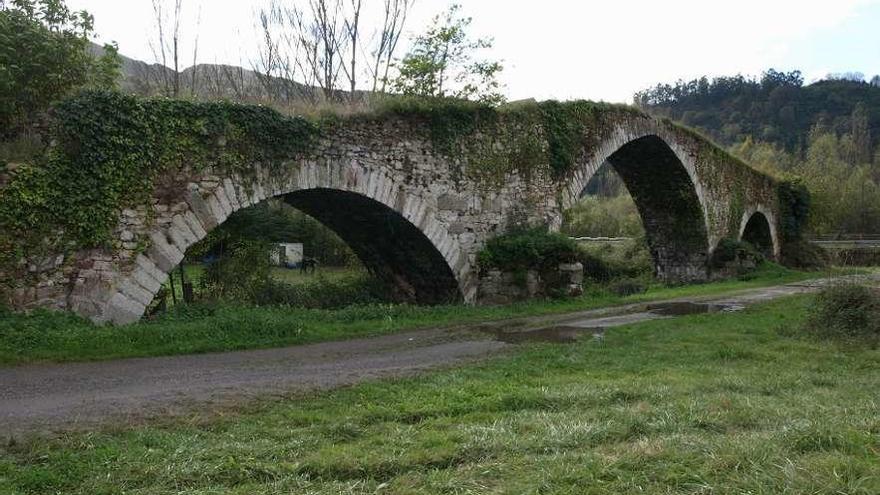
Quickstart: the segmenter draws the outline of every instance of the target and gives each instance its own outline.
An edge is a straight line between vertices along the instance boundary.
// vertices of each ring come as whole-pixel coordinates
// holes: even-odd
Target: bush
[[[278,305],[312,309],[334,309],[357,305],[373,304],[390,302],[389,292],[385,284],[380,280],[367,276],[342,280],[328,280],[319,276],[313,281],[302,284],[290,284],[270,279],[255,292],[252,302],[258,305]]]
[[[638,238],[629,243],[617,244],[580,245],[578,260],[584,265],[584,276],[598,282],[607,282],[618,279],[643,277],[651,275],[653,268],[653,260],[648,250],[644,238]]]
[[[626,278],[617,281],[610,285],[609,289],[615,294],[623,297],[632,295],[645,293],[647,290],[647,286],[642,280],[634,278]]]
[[[568,237],[559,233],[550,232],[545,228],[515,230],[489,240],[479,254],[478,259],[481,268],[485,269],[496,268],[504,271],[517,272],[534,269],[543,271],[553,269],[561,263],[572,263],[577,261],[580,253],[577,243]]]
[[[870,342],[875,347],[880,341],[880,290],[856,284],[841,284],[824,289],[818,293],[806,323],[806,330],[821,338],[848,341]]]
[[[780,260],[783,265],[791,268],[810,269],[820,269],[829,265],[830,261],[829,255],[824,248],[804,240],[799,240],[784,243],[781,249]]]
[[[255,241],[237,241],[223,257],[209,265],[204,274],[205,293],[211,298],[244,301],[253,301],[270,281],[270,251],[273,247],[269,242]]]
[[[713,253],[710,262],[712,268],[725,268],[731,264],[735,264],[739,267],[744,267],[748,266],[755,267],[760,264],[765,260],[763,255],[755,249],[753,245],[747,242],[724,238],[719,243]]]

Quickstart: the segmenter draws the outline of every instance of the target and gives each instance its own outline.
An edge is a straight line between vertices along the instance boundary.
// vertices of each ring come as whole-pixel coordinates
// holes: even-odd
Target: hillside
[[[312,101],[320,96],[320,89],[286,79],[268,76],[243,67],[217,64],[197,64],[181,71],[179,77],[180,95],[202,99],[222,99],[284,103]],[[160,64],[143,62],[120,54],[121,66],[120,90],[141,95],[169,94],[174,75],[173,70]],[[90,50],[94,55],[99,56],[103,53],[103,47],[91,43]]]
[[[874,78],[871,83],[839,79],[821,81],[804,86],[800,72],[783,73],[770,69],[759,79],[736,76],[711,79],[705,77],[688,82],[680,81],[673,85],[661,84],[636,94],[634,99],[636,104],[653,114],[670,118],[701,130],[723,144],[730,145],[740,142],[750,135],[753,139],[779,144],[792,153],[805,148],[810,130],[819,123],[825,130],[841,134],[853,133],[853,125],[859,126],[859,120],[867,119],[867,130],[872,138],[869,146],[872,150],[880,138],[880,80]],[[864,110],[856,111],[860,103]]]

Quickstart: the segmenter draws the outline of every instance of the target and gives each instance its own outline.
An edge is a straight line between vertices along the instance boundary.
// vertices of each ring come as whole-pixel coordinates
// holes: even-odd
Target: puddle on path
[[[495,330],[494,333],[497,340],[511,344],[538,342],[561,343],[574,343],[584,336],[591,336],[597,339],[601,337],[602,329],[591,329],[579,327],[565,326],[556,326],[524,331],[515,331]]]
[[[652,313],[663,316],[678,316],[724,312],[731,312],[743,310],[744,306],[728,303],[698,303],[687,301],[680,301],[678,302],[673,302],[653,304],[648,305],[647,310]]]
[[[552,326],[529,330],[517,330],[509,328],[485,327],[479,330],[495,335],[496,340],[511,344],[539,342],[560,343],[568,344],[576,342],[585,337],[601,340],[604,332],[607,328],[654,319],[688,315],[738,311],[745,308],[741,304],[720,302],[708,303],[699,303],[687,301],[649,304],[645,311],[569,322],[569,325]]]

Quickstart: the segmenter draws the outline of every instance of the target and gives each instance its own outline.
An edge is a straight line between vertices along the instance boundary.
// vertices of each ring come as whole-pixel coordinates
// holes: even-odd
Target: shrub
[[[329,280],[319,276],[313,281],[302,284],[290,284],[270,279],[256,290],[251,301],[258,305],[277,305],[313,309],[333,309],[342,308],[354,305],[363,305],[390,302],[389,292],[384,282],[372,277],[366,276],[341,280]]]
[[[719,243],[713,253],[710,263],[713,268],[723,268],[731,264],[736,264],[740,267],[744,267],[749,265],[756,266],[763,262],[764,258],[762,254],[756,250],[754,246],[747,242],[724,238]]]
[[[270,243],[259,241],[243,240],[235,243],[227,253],[217,261],[210,264],[206,270],[203,279],[206,294],[210,297],[218,299],[253,301],[257,296],[270,281],[270,251],[273,247]]]
[[[825,249],[819,246],[804,240],[796,240],[798,241],[787,242],[782,245],[780,259],[781,263],[785,266],[793,268],[810,269],[820,269],[826,267],[830,261],[829,256]]]
[[[622,245],[607,244],[594,246],[580,245],[578,260],[584,265],[584,277],[600,282],[607,282],[618,279],[648,276],[652,273],[653,261],[643,237]]]
[[[628,296],[636,294],[641,294],[647,292],[647,286],[642,280],[635,278],[624,278],[626,279],[621,279],[611,284],[609,288],[611,292],[619,296]]]
[[[543,270],[555,269],[558,264],[576,262],[579,257],[579,249],[576,242],[562,234],[550,232],[545,228],[532,228],[515,230],[489,240],[478,256],[480,267],[485,269],[494,268],[511,272],[519,272],[530,269]]]
[[[856,284],[841,284],[826,288],[818,293],[806,323],[806,330],[811,333],[821,338],[849,341],[867,341],[876,346],[880,340],[880,290]]]

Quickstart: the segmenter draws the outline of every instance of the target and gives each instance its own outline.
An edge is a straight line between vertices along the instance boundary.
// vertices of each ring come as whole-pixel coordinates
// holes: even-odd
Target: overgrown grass
[[[0,449],[0,492],[30,494],[165,493],[458,494],[477,493],[606,494],[629,493],[880,494],[880,424],[876,393],[880,384],[880,351],[829,346],[814,340],[785,337],[779,330],[800,327],[812,298],[801,295],[731,314],[696,315],[672,320],[657,320],[611,330],[603,341],[587,340],[572,346],[537,344],[483,364],[404,380],[373,382],[326,393],[304,395],[247,407],[215,417],[196,416],[154,424],[22,442]]]
[[[675,287],[651,286],[646,293],[624,297],[615,295],[601,286],[589,287],[587,293],[579,298],[548,301],[535,301],[499,307],[476,307],[456,305],[429,307],[377,304],[333,310],[301,309],[285,307],[254,307],[219,304],[182,305],[156,320],[122,327],[100,327],[70,314],[36,311],[30,315],[0,313],[0,364],[10,365],[38,361],[78,361],[225,351],[293,345],[390,333],[407,329],[452,325],[523,316],[569,312],[611,305],[678,297],[716,294],[728,291],[789,282],[818,276],[814,273],[796,272],[769,264],[747,280],[733,280],[708,284]]]
[[[328,309],[347,306],[352,304],[365,302],[388,302],[375,296],[374,292],[379,292],[380,284],[362,267],[320,267],[313,273],[303,273],[298,269],[290,269],[273,266],[269,271],[270,289],[274,287],[298,299],[294,305],[303,307]],[[203,289],[206,267],[201,264],[186,264],[185,275],[188,282],[193,284],[196,301],[211,297]],[[183,304],[183,287],[180,285],[179,266],[174,270],[174,292],[178,304]],[[166,302],[168,307],[174,306],[174,299],[171,295],[171,283],[167,280],[163,286],[167,292]],[[375,291],[369,292],[372,287]]]
[[[834,285],[824,289],[817,295],[815,303],[811,310],[805,329],[820,338],[829,340],[876,347],[880,344],[880,289],[849,283]]]

